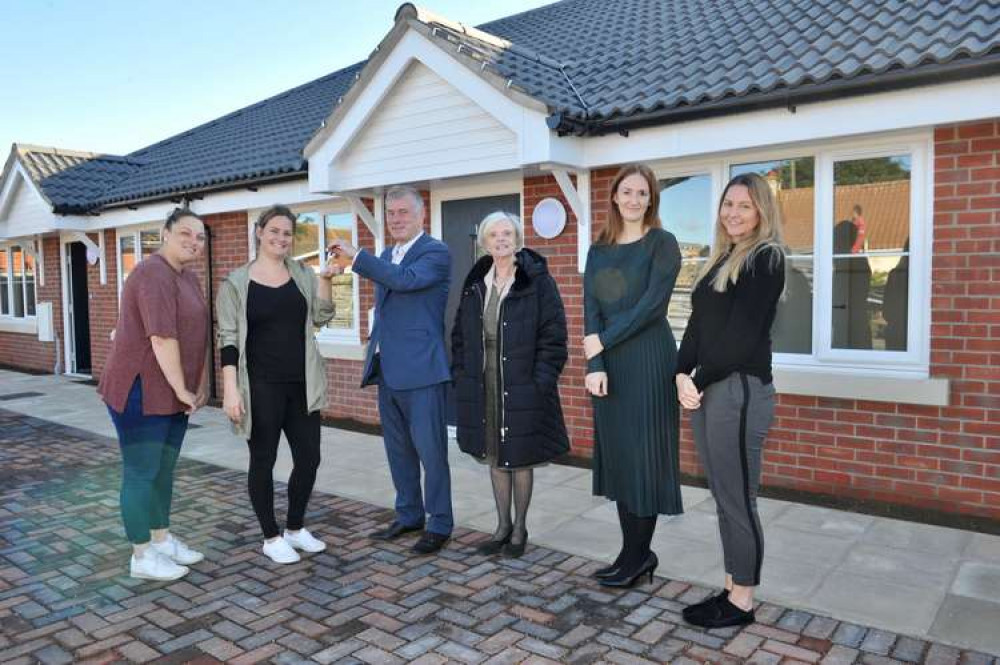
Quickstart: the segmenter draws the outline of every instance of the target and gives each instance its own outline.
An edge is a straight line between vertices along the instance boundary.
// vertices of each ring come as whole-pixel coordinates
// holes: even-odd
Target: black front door
[[[448,341],[450,361],[450,337],[464,282],[468,274],[478,257],[477,234],[479,222],[494,211],[502,211],[520,216],[520,194],[507,195],[448,201],[442,202],[442,239],[450,249],[452,261],[452,273],[446,317],[446,340]],[[448,425],[454,425],[456,421],[454,399],[449,387],[448,402]]]
[[[89,309],[89,292],[87,278],[87,253],[85,245],[81,242],[75,242],[69,245],[69,286],[71,298],[72,352],[73,361],[69,369],[73,372],[81,374],[91,374],[91,355]]]

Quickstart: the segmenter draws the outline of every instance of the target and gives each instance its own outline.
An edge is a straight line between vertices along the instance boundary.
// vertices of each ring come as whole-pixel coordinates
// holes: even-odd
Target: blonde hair
[[[745,267],[751,265],[760,252],[772,249],[772,267],[776,265],[783,251],[781,212],[776,199],[767,181],[757,173],[736,175],[727,184],[720,198],[718,206],[715,237],[710,254],[700,270],[694,286],[698,285],[719,261],[725,258],[712,280],[712,288],[717,292],[724,292],[729,284],[736,284],[740,274]],[[737,242],[733,242],[722,224],[721,209],[727,193],[734,186],[745,186],[758,216],[758,224],[749,237]]]
[[[524,236],[523,229],[519,216],[502,211],[495,211],[486,216],[479,225],[477,235],[477,242],[482,249],[486,250],[485,242],[489,229],[496,224],[502,222],[506,222],[511,224],[514,230],[515,238],[515,251],[522,249],[524,245]]]
[[[609,221],[600,233],[597,240],[597,244],[616,244],[624,228],[624,222],[615,200],[616,193],[622,181],[632,175],[639,175],[644,178],[649,189],[649,205],[644,215],[643,224],[644,231],[653,228],[662,228],[662,224],[658,214],[659,206],[659,189],[658,182],[652,170],[644,164],[632,163],[621,167],[611,184],[609,200]]]

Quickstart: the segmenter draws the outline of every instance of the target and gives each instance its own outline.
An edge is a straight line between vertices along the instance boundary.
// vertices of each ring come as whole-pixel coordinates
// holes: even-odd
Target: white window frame
[[[845,139],[729,153],[712,160],[701,159],[654,163],[653,170],[658,180],[675,177],[710,174],[712,178],[713,209],[717,202],[733,165],[810,157],[814,158],[814,166],[813,331],[812,354],[773,353],[775,369],[804,370],[819,370],[825,373],[903,379],[925,379],[929,376],[930,354],[930,319],[933,200],[933,137],[930,131],[899,133],[871,138]],[[908,154],[911,162],[910,240],[907,351],[872,351],[832,348],[832,243],[834,186],[833,181],[834,162]]]
[[[353,274],[352,297],[353,312],[352,316],[353,328],[344,330],[337,330],[325,326],[316,332],[316,338],[324,357],[333,357],[355,359],[362,358],[358,351],[358,347],[361,343],[360,336],[360,282],[357,274]],[[346,201],[339,199],[333,202],[321,202],[292,205],[287,207],[297,216],[308,213],[316,213],[320,218],[319,240],[320,266],[324,266],[326,261],[325,252],[325,216],[333,214],[346,214],[352,217],[352,245],[358,247],[358,219]],[[247,211],[247,232],[249,255],[252,261],[256,257],[255,226],[257,218],[266,208]]]
[[[128,236],[132,236],[136,255],[136,266],[142,260],[141,251],[141,233],[151,231],[161,234],[162,230],[162,223],[153,222],[138,225],[134,225],[126,227],[119,227],[115,229],[115,249],[117,276],[118,307],[121,308],[121,296],[125,280],[122,261],[122,239]]]
[[[33,322],[37,320],[38,293],[39,281],[39,266],[37,258],[40,245],[33,240],[20,240],[0,243],[0,252],[7,253],[7,292],[10,311],[6,314],[0,313],[0,322],[6,323]],[[29,253],[35,257],[33,269],[34,289],[34,306],[35,314],[28,314],[28,304],[27,279],[22,282],[22,294],[24,314],[20,316],[14,315],[14,255],[12,250],[16,247],[21,248],[22,262]]]

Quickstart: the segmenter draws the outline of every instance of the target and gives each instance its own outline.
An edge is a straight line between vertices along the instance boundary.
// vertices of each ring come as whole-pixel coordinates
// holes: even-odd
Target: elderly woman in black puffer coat
[[[545,257],[523,246],[523,232],[519,218],[502,211],[489,214],[479,226],[478,241],[486,253],[473,267],[465,281],[452,335],[452,372],[456,393],[458,442],[461,450],[488,464],[498,513],[498,526],[493,536],[477,549],[484,556],[499,553],[516,558],[523,554],[527,540],[526,517],[533,486],[533,468],[567,452],[569,445],[558,392],[558,378],[567,359],[567,337],[565,312],[555,281],[549,273]],[[515,510],[511,519],[512,497]]]

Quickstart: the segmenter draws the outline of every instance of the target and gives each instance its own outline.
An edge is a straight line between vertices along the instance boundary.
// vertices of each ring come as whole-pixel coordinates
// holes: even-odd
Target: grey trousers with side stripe
[[[763,445],[774,416],[775,394],[773,384],[764,385],[757,377],[740,373],[732,373],[724,379],[708,386],[704,392],[700,408],[692,412],[692,427],[696,445],[716,505],[726,573],[732,576],[734,583],[743,586],[759,585],[764,546],[764,540],[756,505],[757,492],[760,482]]]

